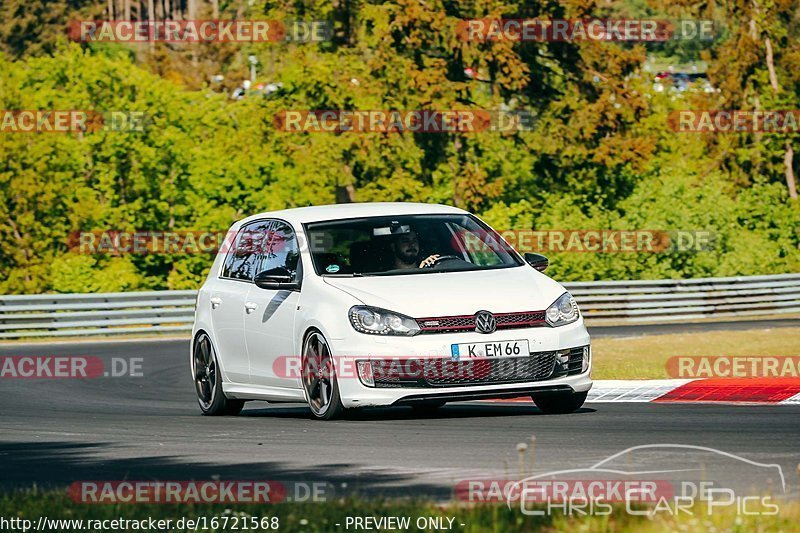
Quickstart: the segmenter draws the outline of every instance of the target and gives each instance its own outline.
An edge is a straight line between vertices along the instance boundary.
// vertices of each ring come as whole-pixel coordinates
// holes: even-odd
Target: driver
[[[398,235],[392,241],[391,246],[394,256],[393,261],[394,269],[407,269],[428,267],[434,265],[440,256],[439,254],[431,255],[424,259],[420,263],[420,249],[418,235],[412,231],[411,232]]]

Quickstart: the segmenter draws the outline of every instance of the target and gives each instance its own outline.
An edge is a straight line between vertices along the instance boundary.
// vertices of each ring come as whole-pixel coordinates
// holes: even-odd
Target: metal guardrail
[[[178,291],[162,291],[107,293],[24,295],[0,296],[0,338],[49,337],[165,332],[190,332],[194,318],[194,310],[197,290]]]
[[[595,325],[614,323],[638,324],[660,322],[692,321],[700,319],[800,313],[800,274],[676,280],[662,280],[595,282],[569,282],[564,284],[575,297],[588,324]],[[196,290],[115,293],[59,294],[0,296],[0,339],[35,337],[56,337],[190,331],[193,320]]]
[[[576,299],[583,315],[588,324],[628,323],[683,322],[706,319],[772,315],[790,313],[800,313],[800,274],[685,279],[681,280],[657,280],[602,282],[573,282],[564,284]]]

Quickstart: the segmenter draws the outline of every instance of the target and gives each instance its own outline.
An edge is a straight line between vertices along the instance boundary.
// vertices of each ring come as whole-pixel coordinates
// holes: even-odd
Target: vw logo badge
[[[475,331],[481,333],[487,334],[492,333],[496,330],[496,320],[493,314],[487,311],[478,311],[475,316]]]

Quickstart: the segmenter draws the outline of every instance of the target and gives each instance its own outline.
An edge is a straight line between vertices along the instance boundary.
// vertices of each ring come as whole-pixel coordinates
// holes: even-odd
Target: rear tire
[[[225,395],[222,388],[222,377],[219,369],[218,360],[209,336],[204,331],[195,338],[193,349],[192,368],[199,405],[203,415],[213,416],[230,415],[236,415],[243,409],[244,400],[229,399]]]
[[[571,392],[555,393],[548,393],[536,394],[532,396],[533,401],[543,414],[564,414],[571,413],[581,408],[585,401],[589,391],[575,393]]]

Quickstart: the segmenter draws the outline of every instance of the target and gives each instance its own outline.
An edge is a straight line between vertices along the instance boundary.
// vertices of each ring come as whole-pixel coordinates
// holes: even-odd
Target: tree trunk
[[[455,155],[454,161],[450,163],[450,165],[453,175],[453,194],[452,199],[454,207],[464,208],[464,199],[460,191],[461,185],[461,173],[459,170],[461,167],[461,154],[462,142],[457,136],[454,140],[453,146]]]
[[[187,0],[186,5],[186,18],[189,20],[197,20],[197,0]],[[197,49],[198,43],[190,43],[191,61],[192,66],[196,68],[198,63],[197,56]]]
[[[790,140],[787,139],[785,146],[786,151],[784,155],[785,175],[787,186],[789,191],[789,195],[792,200],[797,200],[798,196],[797,194],[796,183],[793,166],[794,162],[794,155],[792,146]]]
[[[769,76],[770,83],[774,91],[779,92],[779,87],[774,62],[773,51],[770,38],[766,36],[765,40],[766,52],[766,60]]]
[[[349,182],[343,185],[339,183],[337,178],[337,184],[335,188],[335,193],[336,203],[353,203],[356,201],[355,194],[355,189],[352,181]],[[353,179],[351,166],[345,163],[343,166],[343,174],[349,180]]]
[[[216,20],[219,16],[219,0],[211,0],[212,8],[212,18]]]
[[[336,203],[355,203],[355,190],[353,184],[348,184],[343,186],[336,186]]]
[[[154,4],[154,0],[148,0],[148,10],[147,14],[148,20],[152,21],[156,20],[155,13]],[[154,52],[155,44],[153,39],[149,39],[149,48],[151,57]]]
[[[796,187],[796,181],[794,173],[794,154],[791,139],[785,140],[784,165],[784,170],[785,178],[790,198],[795,201],[798,197]],[[766,63],[771,87],[776,94],[781,90],[778,81],[774,61],[774,55],[770,37],[765,37],[766,59]]]
[[[107,0],[107,4],[108,18],[110,20],[114,20],[114,11],[113,0]]]

